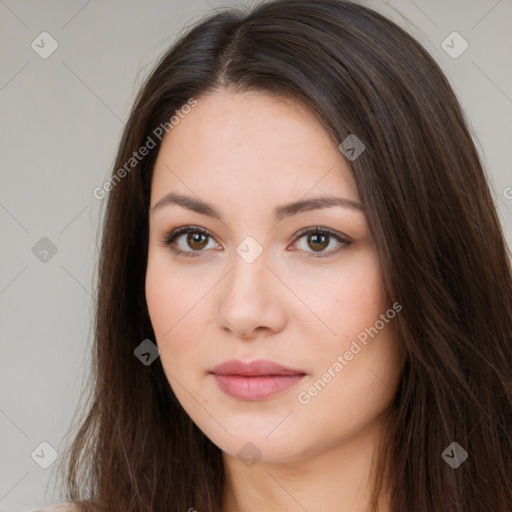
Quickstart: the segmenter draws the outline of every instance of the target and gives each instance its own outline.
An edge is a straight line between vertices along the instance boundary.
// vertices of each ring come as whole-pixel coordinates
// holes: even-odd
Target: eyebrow
[[[308,199],[295,201],[279,206],[274,209],[274,215],[277,220],[281,220],[287,217],[300,213],[313,210],[339,206],[362,212],[364,212],[364,208],[361,203],[347,199],[334,196],[324,196]],[[151,214],[169,204],[175,204],[187,209],[203,215],[222,220],[223,216],[222,212],[212,205],[200,199],[176,193],[177,192],[170,192],[157,202],[151,209]]]

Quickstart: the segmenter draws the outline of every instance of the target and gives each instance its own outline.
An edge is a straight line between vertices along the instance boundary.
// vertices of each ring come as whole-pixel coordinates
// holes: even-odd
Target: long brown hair
[[[233,92],[254,90],[297,99],[317,116],[337,144],[353,133],[367,148],[356,160],[349,162],[379,254],[387,295],[404,307],[396,320],[397,338],[404,360],[403,376],[392,405],[392,419],[376,472],[373,510],[377,510],[377,497],[384,484],[390,494],[392,512],[512,511],[512,278],[510,254],[504,239],[486,177],[458,100],[436,62],[412,37],[394,23],[367,7],[343,0],[281,0],[260,4],[249,12],[227,8],[196,24],[162,56],[139,92],[120,142],[103,221],[101,252],[99,258],[91,396],[66,457],[66,495],[84,510],[127,512],[221,511],[225,477],[221,452],[193,423],[172,393],[159,358],[147,367],[134,356],[134,349],[145,339],[155,340],[145,300],[145,281],[151,177],[160,142],[153,132],[159,126],[170,128],[169,119],[192,98],[200,103],[202,94],[228,86]],[[120,170],[146,142],[151,136],[157,146],[122,174]],[[469,454],[459,468],[452,468],[443,453],[452,458],[454,441]]]

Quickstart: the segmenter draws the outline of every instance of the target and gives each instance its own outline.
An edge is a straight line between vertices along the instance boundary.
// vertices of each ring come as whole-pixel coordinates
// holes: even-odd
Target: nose
[[[233,258],[233,265],[218,292],[217,324],[224,330],[230,331],[236,337],[246,340],[251,340],[261,336],[268,336],[283,329],[286,322],[285,303],[285,288],[270,267],[265,250],[258,258],[250,262],[236,253]]]

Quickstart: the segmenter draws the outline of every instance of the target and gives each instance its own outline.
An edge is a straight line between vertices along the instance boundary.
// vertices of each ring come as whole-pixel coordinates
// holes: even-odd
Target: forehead
[[[152,204],[170,190],[192,193],[204,197],[222,197],[228,201],[241,198],[255,205],[265,201],[282,202],[283,197],[301,197],[309,192],[313,195],[337,192],[354,201],[358,200],[357,190],[349,169],[335,142],[315,116],[299,103],[289,98],[277,97],[258,92],[233,93],[223,90],[196,97],[197,103],[163,139],[155,165],[152,184]]]

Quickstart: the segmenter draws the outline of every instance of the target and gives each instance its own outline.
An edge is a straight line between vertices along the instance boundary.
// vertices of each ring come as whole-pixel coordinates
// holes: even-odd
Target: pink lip
[[[229,360],[219,365],[215,366],[211,372],[214,376],[218,386],[224,392],[232,397],[247,400],[262,400],[287,389],[293,386],[305,376],[305,372],[301,370],[296,370],[285,367],[272,361],[258,360],[247,363],[236,360]]]

